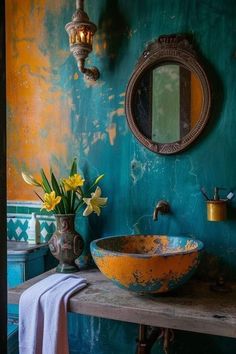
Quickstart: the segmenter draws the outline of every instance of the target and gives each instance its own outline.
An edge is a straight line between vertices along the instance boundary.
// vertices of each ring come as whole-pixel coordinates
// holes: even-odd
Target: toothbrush
[[[210,200],[207,195],[204,187],[200,187],[202,188],[200,189],[203,195],[206,199],[206,200]]]
[[[234,193],[233,192],[229,192],[229,194],[225,197],[229,200],[232,200],[234,197]]]

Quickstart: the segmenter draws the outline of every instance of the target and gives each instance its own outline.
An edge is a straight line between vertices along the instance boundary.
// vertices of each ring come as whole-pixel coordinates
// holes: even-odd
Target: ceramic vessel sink
[[[129,236],[118,236],[102,238],[91,242],[91,253],[96,264],[102,273],[120,287],[139,293],[161,293],[170,291],[185,283],[192,276],[198,265],[200,260],[200,254],[203,249],[203,244],[201,241],[183,237],[158,235],[131,235]]]

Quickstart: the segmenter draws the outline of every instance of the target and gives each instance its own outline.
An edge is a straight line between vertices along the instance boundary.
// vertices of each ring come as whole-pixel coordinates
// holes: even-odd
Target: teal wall
[[[97,2],[87,1],[89,15],[99,26],[98,40],[106,39],[108,48],[99,55],[91,55],[91,62],[97,65],[101,72],[101,78],[96,86],[87,87],[81,78],[75,82],[69,79],[68,73],[76,71],[74,58],[70,57],[61,69],[61,75],[65,90],[71,90],[75,107],[71,115],[74,145],[68,144],[70,155],[79,154],[82,169],[87,168],[91,171],[105,172],[106,176],[103,185],[105,194],[109,196],[109,205],[99,220],[95,217],[90,219],[88,233],[90,239],[108,235],[136,233],[159,233],[191,235],[204,241],[208,255],[201,272],[213,277],[220,269],[236,277],[236,213],[232,204],[229,221],[217,223],[211,223],[206,220],[205,203],[199,190],[203,184],[211,195],[214,186],[221,186],[230,189],[236,187],[236,146],[235,142],[236,124],[235,113],[236,91],[235,79],[236,75],[235,39],[236,31],[235,23],[236,15],[236,6],[234,1],[190,1],[186,0],[172,1],[153,0],[145,1],[110,0]],[[153,154],[138,143],[128,129],[124,112],[124,95],[129,78],[139,57],[148,41],[152,41],[160,35],[170,33],[188,33],[192,35],[198,48],[205,60],[213,95],[212,111],[209,124],[203,135],[190,149],[183,153],[166,157]],[[236,341],[228,339],[223,341],[215,337],[178,333],[174,353],[234,353],[236,349]],[[155,204],[158,199],[167,199],[172,207],[172,215],[160,218],[156,224],[152,220],[152,212]],[[127,342],[126,352],[132,351],[132,340],[119,329],[116,333],[120,343]],[[99,346],[90,353],[120,353],[115,344],[106,351],[107,339],[104,343],[103,349]],[[105,132],[113,130],[117,133],[112,142]],[[117,325],[111,322],[106,331],[113,333]],[[93,143],[96,132],[105,136]],[[93,323],[93,332],[99,329],[96,319]],[[100,338],[104,338],[101,330]],[[79,93],[80,100],[76,99]],[[78,114],[80,119],[76,120]]]
[[[70,97],[72,101],[70,117],[71,135],[66,141],[68,161],[77,156],[81,168],[86,177],[106,173],[102,185],[104,193],[109,197],[109,205],[104,209],[101,217],[92,216],[88,219],[78,218],[77,225],[87,242],[86,254],[88,250],[89,241],[102,236],[137,233],[163,233],[173,235],[186,235],[201,239],[206,246],[206,255],[199,273],[212,278],[222,269],[230,278],[236,278],[236,216],[234,202],[230,209],[230,218],[226,222],[212,223],[206,220],[205,203],[199,189],[204,185],[210,195],[214,186],[224,187],[228,190],[236,187],[236,146],[235,142],[236,124],[235,114],[236,90],[235,80],[236,74],[236,24],[236,6],[234,0],[190,0],[149,0],[145,1],[133,0],[86,0],[86,8],[92,21],[98,24],[98,31],[95,37],[95,52],[91,54],[88,63],[97,66],[101,72],[101,79],[95,84],[86,83],[81,75],[78,79],[73,75],[78,72],[74,58],[68,55],[64,61],[58,54],[61,50],[68,51],[67,35],[63,25],[70,21],[74,8],[75,0],[63,0],[60,11],[55,14],[50,4],[52,0],[46,0],[44,47],[40,49],[49,57],[54,69],[51,81],[54,87],[63,91],[65,97]],[[124,97],[128,80],[140,55],[148,42],[155,40],[160,34],[187,33],[193,36],[194,42],[204,58],[213,93],[212,109],[209,123],[203,134],[192,147],[185,152],[172,156],[159,156],[146,149],[137,142],[128,128],[124,111]],[[77,317],[73,331],[75,337],[87,332],[78,342],[78,348],[74,347],[74,353],[84,353],[81,348],[87,345],[87,353],[95,354],[118,353],[130,353],[134,347],[134,334],[137,328],[132,325],[126,325],[110,321]],[[234,354],[236,350],[236,341],[197,334],[178,333],[173,352],[177,354],[214,353]],[[156,223],[152,221],[152,213],[156,202],[161,199],[169,200],[172,211],[171,215],[161,217]],[[63,169],[63,165],[58,158],[52,156],[51,160]],[[156,346],[155,353],[162,353]],[[123,350],[118,349],[121,342]],[[32,16],[34,10],[32,1]]]
[[[165,233],[175,235],[183,234],[201,239],[205,244],[207,253],[209,253],[208,262],[204,263],[204,273],[214,277],[214,272],[223,267],[232,276],[236,277],[236,215],[233,203],[230,210],[230,219],[225,222],[215,223],[206,221],[206,211],[205,202],[200,192],[200,186],[205,186],[209,195],[213,194],[213,186],[222,186],[228,190],[236,187],[236,166],[234,162],[236,150],[235,137],[236,127],[235,110],[236,88],[235,84],[236,64],[235,26],[236,8],[234,1],[163,1],[151,0],[143,2],[119,0],[95,2],[91,0],[86,2],[90,18],[97,24],[99,29],[95,39],[95,49],[97,44],[101,47],[96,55],[92,54],[89,61],[101,70],[101,79],[90,87],[81,76],[75,81],[72,75],[77,71],[75,59],[71,56],[58,68],[61,80],[57,82],[73,100],[70,120],[72,135],[68,143],[68,157],[78,156],[81,170],[92,175],[105,172],[103,184],[104,193],[109,197],[109,204],[99,219],[95,216],[80,222],[86,224],[83,231],[88,240],[107,235],[134,233]],[[149,151],[138,143],[128,128],[124,111],[124,97],[127,83],[137,61],[147,43],[160,35],[169,33],[188,33],[192,35],[197,48],[205,59],[205,63],[212,89],[213,98],[212,109],[208,126],[202,135],[192,147],[185,152],[172,156],[159,156]],[[58,17],[48,12],[44,23],[49,33],[47,47],[53,60],[57,65],[57,58],[51,44],[53,40],[52,28],[58,28],[61,21],[69,21],[75,1],[65,2]],[[162,199],[169,200],[173,215],[160,217],[158,222],[152,222],[152,214],[156,201]],[[60,45],[65,51],[68,45],[66,33],[62,30]],[[102,44],[105,40],[107,48],[103,49]]]

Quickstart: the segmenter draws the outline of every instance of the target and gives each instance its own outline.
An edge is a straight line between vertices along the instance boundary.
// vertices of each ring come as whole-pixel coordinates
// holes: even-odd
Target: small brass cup
[[[211,201],[207,201],[207,220],[210,221],[223,221],[227,219],[227,200],[209,200]]]

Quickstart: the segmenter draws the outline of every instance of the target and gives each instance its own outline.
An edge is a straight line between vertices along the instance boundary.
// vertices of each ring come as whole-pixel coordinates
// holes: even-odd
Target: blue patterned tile
[[[23,241],[27,241],[28,237],[27,232],[28,224],[31,217],[31,213],[35,212],[40,223],[40,230],[41,236],[40,238],[41,242],[46,242],[50,239],[52,235],[55,230],[55,220],[54,215],[40,210],[41,205],[37,202],[20,202],[8,202],[7,205],[8,214],[7,219],[7,236],[9,240]]]
[[[52,235],[55,230],[55,220],[49,220],[51,219],[45,220],[40,220],[39,218],[40,224],[41,242],[48,242]]]

